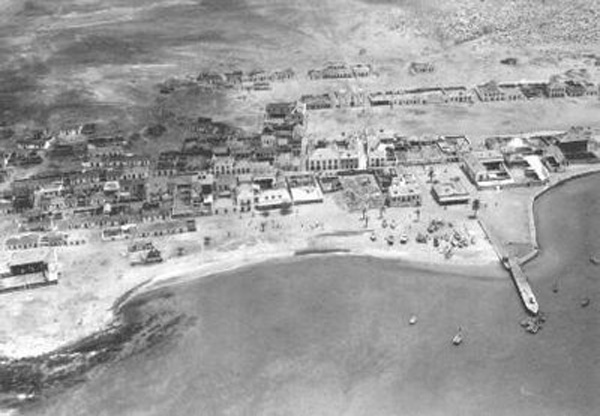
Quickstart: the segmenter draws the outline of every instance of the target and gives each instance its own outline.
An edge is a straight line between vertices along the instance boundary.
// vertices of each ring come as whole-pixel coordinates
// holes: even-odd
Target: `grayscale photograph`
[[[599,416],[600,412],[600,0],[0,0],[0,416]]]

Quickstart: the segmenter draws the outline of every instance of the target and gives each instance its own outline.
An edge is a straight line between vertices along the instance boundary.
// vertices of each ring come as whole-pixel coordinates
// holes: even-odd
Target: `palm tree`
[[[476,219],[478,210],[480,209],[481,203],[479,199],[474,199],[472,202],[473,217],[474,216]]]

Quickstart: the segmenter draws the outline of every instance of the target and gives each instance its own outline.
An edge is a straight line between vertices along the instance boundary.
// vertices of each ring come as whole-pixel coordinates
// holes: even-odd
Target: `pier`
[[[539,305],[527,278],[522,269],[520,264],[516,258],[511,256],[506,258],[504,265],[510,272],[513,281],[524,306],[528,312],[535,316],[539,311]]]

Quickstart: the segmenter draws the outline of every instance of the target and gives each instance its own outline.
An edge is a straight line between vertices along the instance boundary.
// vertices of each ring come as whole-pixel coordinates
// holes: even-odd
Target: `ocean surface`
[[[589,415],[600,413],[600,268],[589,261],[590,255],[600,252],[600,175],[575,180],[544,195],[535,206],[542,254],[525,267],[548,322],[537,335],[526,334],[519,324],[525,314],[509,276],[498,278],[498,270],[461,274],[417,270],[397,261],[347,256],[310,256],[251,267],[146,294],[125,305],[122,318],[134,329],[122,344],[69,387],[64,386],[23,408],[21,413],[31,415],[367,415]],[[451,340],[461,325],[465,339],[460,347],[453,346]],[[580,304],[581,297],[589,297],[592,303],[584,309]],[[407,325],[412,313],[419,317],[416,326]],[[146,330],[148,321],[160,330]]]

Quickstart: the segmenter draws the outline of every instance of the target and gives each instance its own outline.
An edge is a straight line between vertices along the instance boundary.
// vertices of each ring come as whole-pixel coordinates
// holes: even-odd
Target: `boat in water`
[[[373,231],[373,233],[371,233],[370,238],[370,240],[374,242],[375,240],[376,242],[376,235]]]
[[[399,242],[402,244],[407,244],[408,240],[408,236],[406,234],[402,234],[400,237]]]
[[[388,235],[386,238],[386,240],[388,244],[389,246],[390,244],[390,246],[394,244],[394,239],[393,235]]]
[[[409,320],[409,324],[411,325],[415,325],[416,324],[418,320],[417,321],[417,317],[416,315],[412,315]]]
[[[461,344],[462,344],[463,341],[462,328],[460,327],[459,326],[457,334],[453,337],[452,341],[453,345],[457,346]]]
[[[589,306],[590,302],[591,302],[590,298],[586,297],[585,297],[581,299],[580,304],[582,308]]]

